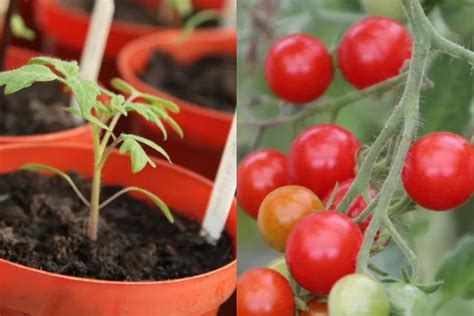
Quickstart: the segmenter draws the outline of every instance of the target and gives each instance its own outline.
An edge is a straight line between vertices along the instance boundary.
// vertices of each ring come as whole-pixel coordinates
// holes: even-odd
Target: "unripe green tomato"
[[[330,292],[328,301],[329,309],[329,315],[334,316],[389,316],[390,310],[390,304],[389,297],[383,285],[376,280],[368,276],[361,274],[351,274],[340,279],[333,287]]]
[[[402,2],[402,0],[361,0],[363,8],[369,15],[374,16],[380,16],[387,17],[401,21],[405,20],[406,17]]]
[[[450,0],[441,5],[440,7],[443,19],[448,26],[450,30],[464,37],[469,37],[474,36],[474,24],[473,20],[474,14],[474,0],[458,0],[454,1]]]
[[[290,281],[291,277],[291,275],[285,260],[284,256],[282,256],[274,259],[266,266],[271,269],[276,271],[282,275],[289,281]]]

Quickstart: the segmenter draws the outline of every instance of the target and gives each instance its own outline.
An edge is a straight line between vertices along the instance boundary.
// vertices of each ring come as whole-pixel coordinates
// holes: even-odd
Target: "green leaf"
[[[55,80],[58,78],[49,68],[41,65],[26,65],[17,69],[0,73],[0,86],[5,86],[5,94],[9,95],[31,86],[36,82],[47,82]]]
[[[99,119],[93,115],[91,114],[84,116],[85,120],[96,125],[105,130],[110,131],[109,125],[108,127],[104,122],[103,122]]]
[[[431,303],[427,294],[413,285],[400,282],[392,282],[385,285],[388,293],[389,292],[391,309],[390,316],[422,316],[433,315],[431,311]]]
[[[152,107],[152,110],[158,114],[162,119],[162,120],[166,121],[175,132],[176,133],[182,138],[184,137],[184,133],[183,131],[176,121],[163,109],[159,107]]]
[[[171,101],[155,96],[148,94],[142,93],[138,96],[140,97],[149,104],[153,106],[157,106],[162,107],[174,113],[179,113],[180,109],[178,105]]]
[[[173,7],[179,14],[179,15],[183,17],[188,15],[192,12],[193,8],[191,0],[167,0],[167,4]]]
[[[133,111],[137,113],[141,116],[146,120],[153,123],[160,128],[164,136],[164,139],[167,139],[167,133],[166,129],[161,120],[162,115],[167,116],[169,115],[164,110],[160,112],[148,104],[127,102],[124,107],[127,112]],[[165,119],[165,117],[162,118]]]
[[[90,117],[92,108],[96,107],[98,103],[97,98],[101,92],[99,87],[93,82],[88,80],[84,80],[76,78],[70,78],[66,80],[67,84],[72,91],[76,100],[80,107],[83,117],[86,118]]]
[[[464,61],[444,56],[440,56],[433,62],[428,75],[433,82],[435,87],[424,93],[421,104],[421,112],[423,120],[423,124],[422,133],[424,134],[435,131],[448,131],[459,134],[463,134],[470,119],[470,109],[474,88],[474,78],[471,74],[470,67],[466,66]]]
[[[466,236],[457,245],[443,260],[438,270],[436,277],[444,281],[444,284],[441,288],[441,292],[444,297],[444,302],[455,297],[462,297],[468,299],[474,299],[474,236]]]
[[[123,114],[121,115],[127,116],[128,113],[127,112],[124,105],[125,99],[122,95],[114,95],[111,99],[109,104],[113,112],[118,113],[116,112]]]
[[[138,91],[132,86],[123,80],[119,78],[113,78],[110,83],[112,87],[121,92],[127,95],[138,94]]]
[[[122,155],[128,152],[130,154],[132,169],[132,173],[136,173],[140,171],[148,164],[152,166],[152,167],[156,167],[155,163],[148,156],[138,141],[134,137],[130,137],[130,135],[126,134],[121,136],[123,136],[123,142],[119,151]]]
[[[170,223],[174,223],[174,219],[172,214],[170,210],[164,201],[151,192],[141,188],[137,187],[128,187],[127,186],[126,191],[135,191],[140,193],[146,196],[152,200],[160,209],[163,213]]]
[[[220,16],[218,11],[214,10],[203,10],[195,14],[189,19],[186,22],[182,29],[182,33],[180,34],[179,41],[182,42],[186,41],[198,26],[208,21],[214,20],[219,18]]]
[[[12,15],[10,22],[10,27],[12,32],[14,36],[21,39],[29,40],[33,40],[37,37],[36,36],[35,32],[28,27],[24,22],[24,21],[20,15],[16,13]]]
[[[123,139],[127,138],[131,138],[137,141],[138,142],[148,146],[162,155],[171,163],[170,157],[169,156],[165,150],[160,146],[154,142],[146,138],[140,136],[129,134],[122,134]]]
[[[33,163],[29,163],[24,165],[20,167],[20,170],[35,172],[47,172],[63,178],[71,187],[81,200],[86,206],[90,207],[90,203],[84,197],[70,176],[64,172],[56,168],[46,165]]]
[[[52,66],[67,79],[74,78],[79,78],[79,64],[75,61],[64,61],[57,58],[47,57],[38,57],[32,58],[29,62],[29,64],[46,65]]]

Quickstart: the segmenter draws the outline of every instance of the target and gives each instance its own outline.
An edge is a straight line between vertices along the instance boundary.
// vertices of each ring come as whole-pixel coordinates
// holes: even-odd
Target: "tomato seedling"
[[[355,176],[356,154],[360,146],[359,142],[352,133],[344,128],[334,124],[319,124],[311,127],[305,130],[296,137],[291,146],[288,156],[290,181],[309,188],[319,196],[324,196],[338,183]]]
[[[0,86],[5,86],[5,94],[9,95],[31,86],[36,82],[58,81],[70,89],[80,108],[69,108],[65,110],[84,119],[90,127],[94,151],[94,157],[92,186],[90,198],[86,199],[78,189],[71,178],[65,173],[53,167],[33,163],[22,166],[23,170],[48,172],[63,177],[71,186],[85,205],[90,208],[90,215],[88,225],[88,235],[91,240],[96,240],[100,209],[119,196],[132,191],[138,192],[148,197],[160,208],[169,221],[173,222],[173,217],[167,205],[159,198],[149,191],[136,187],[126,187],[104,202],[100,201],[102,170],[109,156],[114,149],[118,148],[121,154],[129,153],[132,171],[136,173],[140,171],[148,164],[155,168],[155,163],[146,153],[142,146],[149,146],[169,160],[169,156],[162,147],[150,140],[136,135],[123,133],[115,135],[114,130],[120,118],[131,112],[135,112],[159,127],[163,133],[166,140],[167,132],[163,120],[179,135],[184,136],[181,129],[168,112],[179,112],[178,106],[171,102],[151,95],[140,92],[120,79],[113,79],[111,83],[113,87],[128,97],[116,94],[100,86],[94,82],[80,78],[78,64],[74,61],[69,62],[47,57],[32,58],[29,63],[17,69],[0,73]]]
[[[281,152],[274,150],[259,150],[249,154],[239,163],[237,173],[237,199],[242,209],[253,218],[257,218],[259,207],[264,198],[272,191],[282,186],[289,184],[288,165],[286,156]]]
[[[368,17],[356,23],[349,28],[344,35],[340,44],[337,55],[339,66],[345,79],[355,87],[359,89],[362,89],[383,81],[399,74],[406,60],[411,57],[412,45],[411,37],[407,30],[402,25],[395,21],[387,18],[377,17]]]
[[[333,68],[331,56],[323,44],[316,38],[307,34],[300,33],[286,36],[276,41],[270,49],[265,60],[265,77],[270,88],[280,98],[291,103],[302,104],[310,102],[322,95],[328,87],[333,77]]]
[[[264,268],[260,268],[247,271],[238,278],[237,285],[237,315],[242,316],[293,316],[295,308],[292,291],[288,282],[282,275],[272,269]]]
[[[287,185],[279,188],[271,192],[263,201],[260,207],[258,217],[258,225],[261,236],[272,249],[283,252],[289,235],[295,225],[302,219],[313,211],[319,210],[323,209],[323,205],[318,197],[310,190],[301,186],[291,185]]]

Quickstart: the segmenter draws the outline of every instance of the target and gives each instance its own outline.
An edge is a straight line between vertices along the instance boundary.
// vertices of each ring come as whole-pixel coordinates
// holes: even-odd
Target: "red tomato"
[[[358,89],[362,89],[398,75],[405,61],[411,57],[412,49],[412,41],[409,32],[399,23],[391,19],[380,17],[368,17],[357,22],[348,29],[344,35],[338,50],[338,63],[344,77],[349,82]]]
[[[283,252],[285,247],[288,236],[296,223],[309,214],[314,211],[323,209],[323,205],[318,197],[310,189],[295,185],[288,185],[277,189],[271,192],[263,201],[260,207],[258,217],[258,225],[261,236],[272,249]]]
[[[248,271],[241,275],[237,282],[237,315],[242,316],[263,316],[267,315],[278,316],[294,316],[295,308],[292,291],[288,282],[282,275],[272,269],[264,268],[259,268]]]
[[[311,102],[323,94],[328,87],[332,79],[333,73],[333,68],[331,56],[323,44],[318,39],[307,34],[298,33],[285,36],[273,44],[266,57],[265,64],[265,77],[271,89],[277,96],[286,101],[299,104]]]
[[[308,311],[299,311],[299,316],[328,316],[328,308],[327,303],[321,302],[320,303],[320,298],[315,298],[313,299],[307,303]]]
[[[339,126],[332,124],[315,125],[303,131],[293,142],[288,155],[290,182],[309,188],[319,196],[325,196],[337,182],[341,182],[355,176],[356,154],[360,146],[359,142],[351,132]]]
[[[282,186],[289,184],[288,170],[287,163],[287,159],[285,155],[275,150],[261,150],[250,153],[239,163],[237,174],[237,198],[241,208],[251,216],[257,218],[259,207],[264,198],[272,191]]]
[[[349,217],[336,211],[329,210],[314,213],[307,216],[296,224],[287,241],[285,252],[285,260],[294,279],[304,288],[317,295],[327,295],[334,284],[341,278],[355,272],[356,260],[362,241],[362,234],[359,228]]]
[[[470,143],[462,137],[452,133],[446,132],[435,132],[427,135],[419,139],[411,146],[404,164],[402,175],[404,187],[410,197],[418,204],[428,209],[441,211],[442,210],[448,210],[459,206],[469,199],[474,189],[474,151]]]
[[[327,204],[331,194],[334,188],[329,191],[325,197],[323,201],[324,205],[329,209],[337,209],[340,203],[345,195],[349,190],[351,186],[355,179],[348,179],[338,184],[338,189],[332,204],[329,206]],[[362,195],[358,195],[349,205],[347,215],[354,219],[359,215],[366,209],[367,205],[366,201]],[[368,226],[372,217],[371,215],[359,224],[359,226],[363,234]],[[375,190],[371,189],[368,191],[372,198],[376,197],[377,193]]]

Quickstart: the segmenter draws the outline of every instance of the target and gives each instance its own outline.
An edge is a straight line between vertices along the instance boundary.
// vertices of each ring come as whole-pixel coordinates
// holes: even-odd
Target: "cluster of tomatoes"
[[[367,208],[367,202],[361,194],[350,202],[346,215],[339,211],[338,206],[352,184],[356,175],[356,158],[361,144],[351,132],[336,124],[319,124],[306,129],[294,139],[287,155],[275,150],[259,150],[251,153],[242,160],[238,167],[237,197],[241,208],[257,220],[261,236],[272,249],[284,253],[284,259],[271,265],[273,269],[263,268],[248,271],[239,278],[237,289],[237,315],[295,315],[295,303],[292,282],[316,297],[307,304],[309,311],[300,311],[300,315],[327,315],[328,308],[331,316],[348,315],[389,315],[389,298],[382,285],[370,277],[355,273],[356,260],[361,246],[364,232],[371,220],[370,216],[357,225],[353,220]],[[402,179],[405,190],[415,203],[430,210],[448,210],[461,205],[474,193],[474,150],[470,143],[460,136],[445,131],[426,135],[415,142],[410,149],[403,168]],[[360,21],[348,29],[337,51],[338,65],[344,77],[356,88],[361,89],[397,75],[411,54],[411,40],[408,31],[397,22],[386,18],[372,17]],[[308,34],[294,34],[280,39],[271,48],[266,58],[265,74],[272,91],[282,99],[294,103],[310,102],[324,93],[331,81],[333,72],[332,58],[321,42]],[[361,305],[365,312],[343,303],[345,296],[377,297]],[[374,199],[378,191],[368,188],[369,195]],[[324,301],[329,294],[328,304]]]

